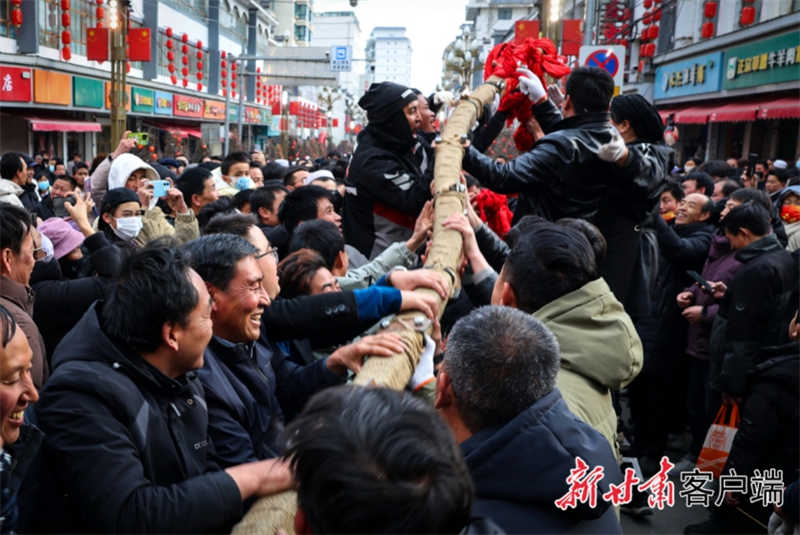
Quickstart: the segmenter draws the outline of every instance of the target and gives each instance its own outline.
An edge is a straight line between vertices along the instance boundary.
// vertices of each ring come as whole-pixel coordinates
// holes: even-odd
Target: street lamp
[[[333,113],[329,109],[326,115],[327,119],[327,134],[328,144],[329,148],[333,148],[332,137],[332,121]]]
[[[443,84],[446,89],[453,89],[460,82],[466,89],[470,88],[471,81],[474,73],[481,71],[484,67],[487,55],[481,39],[476,39],[468,25],[464,25],[461,33],[454,42],[444,58],[445,72],[443,76]]]
[[[281,126],[282,148],[282,154],[285,159],[289,160],[289,155],[288,151],[289,145],[288,141],[289,135],[289,94],[287,90],[284,90],[281,95]]]

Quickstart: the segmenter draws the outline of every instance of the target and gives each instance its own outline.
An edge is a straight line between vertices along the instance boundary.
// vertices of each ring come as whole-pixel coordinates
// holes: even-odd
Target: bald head
[[[714,201],[704,194],[698,193],[692,193],[683,198],[679,204],[675,221],[675,226],[683,226],[701,222],[709,219],[715,206]]]

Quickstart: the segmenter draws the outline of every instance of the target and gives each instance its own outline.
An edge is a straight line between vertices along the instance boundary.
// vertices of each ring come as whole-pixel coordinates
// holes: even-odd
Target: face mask
[[[781,219],[787,223],[794,223],[800,220],[800,206],[791,205],[781,207]]]
[[[50,165],[49,167],[49,171],[52,172],[56,171],[55,170],[55,166],[54,165]]]
[[[43,192],[47,191],[49,189],[50,185],[48,181],[43,181],[38,183],[38,188]]]
[[[800,159],[798,159],[795,164],[796,168],[799,169],[800,169]]]
[[[42,234],[41,237],[41,248],[46,254],[45,258],[41,259],[42,262],[48,262],[54,259],[54,247],[50,239],[46,236]]]
[[[135,216],[118,219],[114,218],[117,223],[117,227],[114,231],[117,236],[123,240],[130,241],[136,238],[140,232],[143,226],[142,216]]]
[[[60,265],[62,276],[70,280],[74,280],[79,278],[80,270],[82,266],[83,260],[61,260]]]

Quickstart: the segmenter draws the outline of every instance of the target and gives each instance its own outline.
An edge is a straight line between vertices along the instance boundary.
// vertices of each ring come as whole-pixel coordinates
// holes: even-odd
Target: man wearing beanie
[[[431,194],[429,190],[433,167],[431,161],[424,175],[420,170],[414,153],[421,147],[415,133],[420,123],[417,96],[412,89],[390,82],[372,84],[358,105],[366,111],[369,123],[357,138],[357,144],[345,180],[346,191],[343,213],[343,227],[346,243],[353,246],[370,259],[374,258],[394,243],[407,241],[413,233],[415,221]]]

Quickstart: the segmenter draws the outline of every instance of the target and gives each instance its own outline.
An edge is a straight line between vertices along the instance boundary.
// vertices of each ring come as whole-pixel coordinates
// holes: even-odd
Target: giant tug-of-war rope
[[[546,86],[545,73],[556,79],[570,73],[563,57],[557,55],[555,44],[548,39],[529,39],[521,43],[504,43],[495,47],[487,57],[483,84],[458,101],[436,145],[434,175],[434,227],[431,247],[423,267],[440,272],[450,283],[449,297],[459,284],[459,273],[463,242],[461,233],[444,228],[442,224],[452,213],[464,213],[466,200],[465,188],[460,184],[461,166],[468,135],[487,105],[491,104],[497,94],[502,94],[498,110],[507,112],[509,125],[516,119],[521,123],[513,136],[517,147],[522,153],[530,148],[534,141],[524,126],[525,122],[531,115],[529,98],[517,90],[518,82],[516,69],[521,66],[528,67]],[[419,312],[406,312],[380,322],[382,330],[395,331],[403,338],[404,351],[387,358],[369,358],[354,380],[354,384],[367,387],[375,386],[402,390],[408,383],[417,365],[424,345],[423,334],[431,335],[433,327],[430,321]],[[282,528],[289,535],[294,535],[293,522],[297,504],[295,491],[288,491],[259,499],[233,530],[234,535],[273,533]],[[434,296],[440,301],[439,312],[440,317],[447,303],[435,291],[425,288],[414,290]]]

